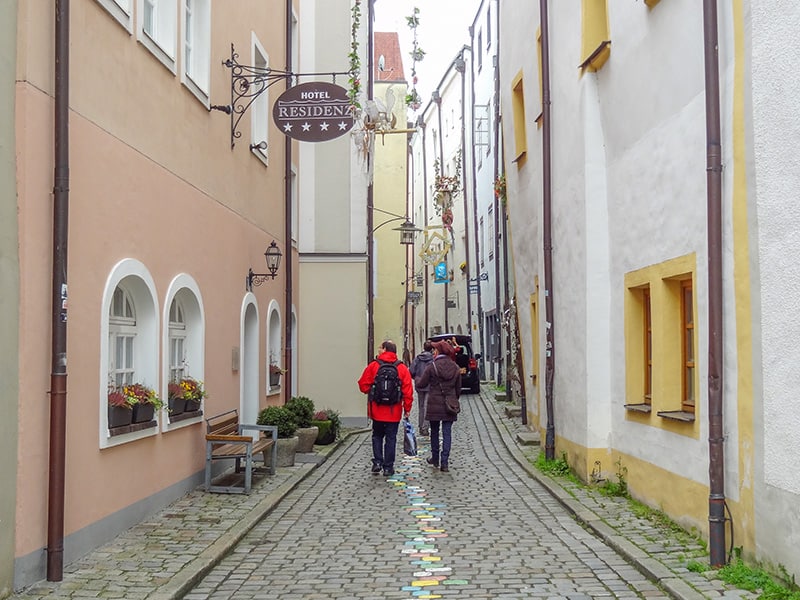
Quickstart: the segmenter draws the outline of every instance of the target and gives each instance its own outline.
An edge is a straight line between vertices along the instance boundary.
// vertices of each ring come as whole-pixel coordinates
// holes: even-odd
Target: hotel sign
[[[353,115],[347,90],[335,84],[324,82],[309,82],[289,88],[277,99],[273,107],[273,119],[277,127],[286,135],[299,141],[316,142],[332,140],[348,132],[354,124]]]

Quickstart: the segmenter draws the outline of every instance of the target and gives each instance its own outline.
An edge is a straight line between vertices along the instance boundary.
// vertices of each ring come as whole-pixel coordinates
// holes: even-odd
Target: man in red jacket
[[[400,400],[393,404],[382,404],[368,399],[368,418],[372,419],[372,445],[373,455],[371,473],[378,474],[382,471],[385,476],[393,475],[396,452],[396,443],[399,424],[404,415],[408,417],[412,408],[413,396],[413,388],[411,375],[406,365],[397,359],[396,344],[389,340],[385,340],[381,346],[381,351],[374,361],[368,364],[357,383],[362,393],[369,394],[371,388],[381,363],[396,363],[397,370],[400,382],[401,396]]]

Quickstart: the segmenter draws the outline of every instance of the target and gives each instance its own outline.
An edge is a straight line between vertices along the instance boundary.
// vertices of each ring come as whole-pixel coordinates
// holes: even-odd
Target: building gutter
[[[548,0],[540,0],[541,43],[542,47],[542,165],[544,279],[545,291],[545,385],[546,419],[545,456],[547,460],[553,460],[555,456],[554,393],[554,380],[555,364],[552,253],[552,227],[551,218],[552,196],[551,173],[551,134],[549,49]]]
[[[285,209],[284,254],[286,258],[285,315],[285,349],[284,368],[287,372],[284,379],[288,386],[286,396],[287,400],[294,395],[293,356],[293,320],[292,316],[293,298],[294,265],[292,249],[293,222],[292,157],[292,137],[284,136],[285,153],[284,164],[284,195]],[[293,23],[293,9],[292,0],[286,0],[285,47],[286,73],[292,73]],[[286,90],[292,87],[292,77],[286,77]]]
[[[723,413],[723,301],[722,278],[722,181],[720,103],[717,0],[703,0],[704,33],[705,91],[706,114],[708,267],[709,320],[708,377],[709,430],[709,541],[710,563],[712,567],[720,567],[726,563],[725,540],[724,448]]]
[[[467,170],[462,167],[462,189],[464,193],[464,237],[467,281],[466,298],[466,304],[468,316],[467,321],[468,332],[471,337],[473,329],[471,295],[469,290],[470,280],[469,255],[470,251],[469,216],[467,197]],[[462,49],[460,56],[456,61],[456,69],[461,75],[461,136],[462,156],[465,156],[466,138],[466,61],[464,55],[465,51],[469,51],[471,56],[470,64],[472,68],[473,59],[472,48],[465,45]],[[471,113],[470,123],[474,124],[474,97],[470,97]],[[474,140],[471,133],[473,151],[471,155],[472,159],[471,170],[474,179]]]
[[[371,362],[374,358],[374,257],[373,253],[374,237],[373,227],[374,223],[374,214],[373,207],[374,191],[373,182],[371,177],[367,188],[367,249],[367,311],[368,315],[367,350],[366,357],[367,363]],[[368,57],[367,64],[368,75],[367,80],[367,99],[372,99],[374,95],[374,0],[368,0],[368,9],[367,13],[368,27],[367,53]],[[372,161],[375,157],[370,154],[366,160]],[[367,169],[369,173],[372,167],[368,165]]]
[[[476,300],[477,304],[477,319],[481,354],[485,355],[482,298],[482,285],[480,277],[481,272],[480,259],[480,248],[481,242],[480,237],[477,191],[476,145],[474,141],[475,109],[475,76],[474,72],[475,54],[472,50],[470,89],[470,96],[472,104],[472,114],[471,125],[473,130],[471,134],[473,141],[471,155],[472,193],[472,205],[475,246],[474,254],[475,276],[475,284],[477,288]],[[467,271],[468,287],[467,292],[469,297],[470,275],[472,271],[469,267],[469,257],[467,257]],[[474,46],[474,24],[470,29],[471,44]],[[479,371],[483,371],[482,379],[485,375],[484,367],[481,359]],[[496,145],[493,152],[497,152]]]
[[[69,0],[56,0],[55,9],[54,135],[54,183],[51,336],[51,366],[47,543],[47,581],[62,581],[63,573],[65,491],[65,452],[67,384],[67,299],[69,176],[69,15]]]
[[[428,225],[428,219],[427,176],[427,164],[426,131],[427,127],[424,118],[420,114],[417,123],[422,132],[422,165],[423,187],[423,226],[427,233]],[[424,284],[423,288],[424,296],[424,334],[426,339],[430,336],[429,325],[429,289],[430,267],[428,262],[424,260]],[[427,242],[427,236],[425,241]]]

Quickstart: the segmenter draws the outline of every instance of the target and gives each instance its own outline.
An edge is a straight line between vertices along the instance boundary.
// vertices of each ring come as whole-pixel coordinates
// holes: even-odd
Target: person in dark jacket
[[[419,385],[428,386],[426,417],[430,423],[431,443],[432,456],[427,459],[428,463],[444,472],[449,471],[449,460],[451,448],[452,426],[457,419],[457,415],[448,412],[445,405],[445,397],[452,397],[459,398],[461,390],[461,370],[454,360],[454,348],[446,341],[433,342],[434,359],[419,378]],[[442,432],[441,449],[439,435],[440,427]]]
[[[429,427],[426,418],[426,412],[428,387],[419,385],[419,380],[422,374],[433,360],[433,346],[431,340],[425,340],[423,347],[423,351],[414,358],[409,368],[410,373],[414,379],[415,387],[417,394],[418,420],[418,424],[420,435],[429,436]]]
[[[401,387],[401,401],[392,405],[381,404],[368,400],[368,418],[372,419],[372,445],[373,455],[371,472],[376,475],[382,471],[385,476],[393,475],[396,455],[396,440],[400,421],[403,416],[408,417],[412,408],[413,398],[413,388],[412,379],[407,366],[401,362],[397,366]],[[379,361],[393,363],[397,362],[396,345],[390,340],[385,340],[381,346],[381,352],[376,359],[368,364],[357,383],[362,393],[368,394],[373,383],[380,365]]]

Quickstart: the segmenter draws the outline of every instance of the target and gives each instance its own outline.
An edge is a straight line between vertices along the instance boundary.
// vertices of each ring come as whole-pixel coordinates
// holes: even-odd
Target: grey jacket
[[[420,377],[427,367],[433,360],[433,353],[429,351],[423,351],[414,358],[409,368],[410,373],[414,379],[415,385],[415,389],[419,392],[427,392],[429,388],[429,385],[421,386],[417,383]]]

